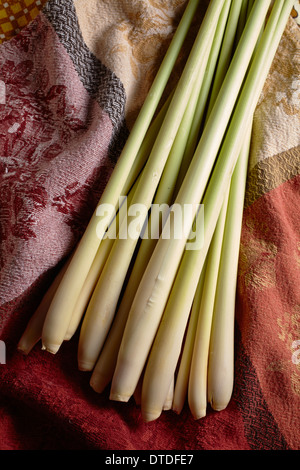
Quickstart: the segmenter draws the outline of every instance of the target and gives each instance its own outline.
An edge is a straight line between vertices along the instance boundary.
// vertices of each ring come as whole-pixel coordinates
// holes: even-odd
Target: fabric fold
[[[125,122],[125,111],[126,95],[123,84],[114,73],[104,65],[95,56],[88,48],[83,39],[78,20],[73,0],[50,0],[43,9],[43,13],[51,24],[57,35],[61,43],[69,55],[74,65],[76,71],[85,88],[91,97],[98,102],[99,106],[107,113],[113,125],[113,141],[112,145],[115,161],[127,137],[127,130]],[[117,145],[118,148],[114,150],[113,145]]]

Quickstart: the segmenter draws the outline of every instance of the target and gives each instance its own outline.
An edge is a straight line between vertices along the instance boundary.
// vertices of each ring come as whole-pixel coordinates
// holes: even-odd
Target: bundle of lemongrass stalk
[[[53,283],[28,325],[17,347],[27,355],[38,341],[42,340],[42,348],[54,354],[79,329],[78,364],[79,370],[92,371],[90,385],[98,393],[110,386],[110,399],[126,402],[133,396],[140,405],[144,421],[151,421],[159,417],[163,409],[172,409],[179,414],[187,400],[194,419],[204,417],[209,403],[214,410],[223,410],[231,399],[234,381],[234,333],[235,299],[241,227],[253,115],[293,5],[293,0],[211,0],[175,89],[161,107],[161,100],[198,7],[199,1],[190,0],[146,99],[98,205],[83,236],[70,259]]]

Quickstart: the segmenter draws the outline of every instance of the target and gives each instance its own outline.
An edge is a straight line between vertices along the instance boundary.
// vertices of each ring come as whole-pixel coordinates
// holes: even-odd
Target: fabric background
[[[133,401],[125,404],[109,402],[107,392],[97,395],[89,385],[89,374],[77,371],[76,358],[77,337],[66,343],[56,356],[48,355],[37,346],[27,358],[16,351],[16,345],[28,321],[56,273],[81,236],[116,161],[186,4],[186,0],[117,0],[51,0],[44,2],[26,0],[0,3],[0,79],[6,86],[0,102],[0,339],[6,343],[6,364],[0,364],[0,448],[4,450],[39,449],[153,449],[300,450],[300,362],[294,342],[300,340],[300,320],[299,263],[300,257],[299,186],[300,147],[299,120],[300,32],[295,19],[290,18],[255,114],[241,243],[237,296],[236,329],[236,378],[233,398],[227,409],[219,413],[210,411],[204,420],[193,421],[187,405],[180,416],[167,411],[157,421],[147,424],[142,422],[139,409]],[[201,5],[197,18],[201,19],[208,1]],[[178,71],[188,49],[188,45],[178,63]]]

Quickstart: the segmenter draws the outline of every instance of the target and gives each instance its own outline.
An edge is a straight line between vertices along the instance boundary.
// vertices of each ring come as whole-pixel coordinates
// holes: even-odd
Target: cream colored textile
[[[151,83],[165,53],[186,5],[186,0],[75,0],[74,2],[82,34],[87,45],[97,58],[114,72],[124,85],[127,96],[126,116],[127,126],[131,126],[144,100]],[[208,2],[203,0],[199,10],[201,13],[207,6]]]

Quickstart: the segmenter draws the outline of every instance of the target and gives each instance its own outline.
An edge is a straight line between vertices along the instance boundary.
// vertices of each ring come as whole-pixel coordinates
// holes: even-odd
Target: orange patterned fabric
[[[4,41],[9,39],[17,34],[26,26],[38,15],[40,11],[47,1],[47,0],[1,0],[0,3],[0,44]]]

